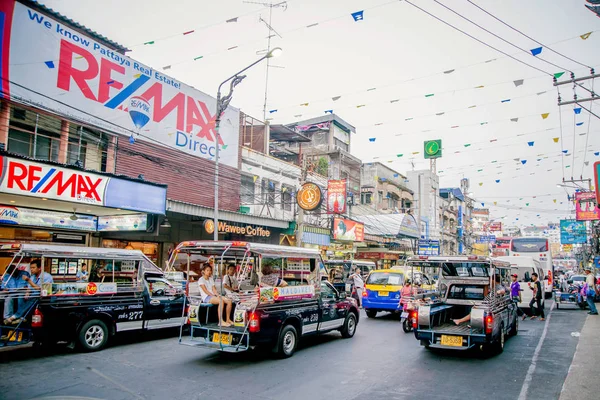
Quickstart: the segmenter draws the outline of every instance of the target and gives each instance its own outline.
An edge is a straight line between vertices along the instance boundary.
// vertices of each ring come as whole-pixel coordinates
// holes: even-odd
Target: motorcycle
[[[413,311],[417,310],[417,304],[411,300],[404,304],[402,309],[401,318],[401,323],[404,333],[410,333],[413,329],[411,316]]]

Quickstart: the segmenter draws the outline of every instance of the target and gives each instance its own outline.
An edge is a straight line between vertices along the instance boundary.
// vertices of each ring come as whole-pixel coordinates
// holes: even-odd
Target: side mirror
[[[341,292],[338,297],[341,301],[342,300],[347,298],[347,296],[346,292]]]

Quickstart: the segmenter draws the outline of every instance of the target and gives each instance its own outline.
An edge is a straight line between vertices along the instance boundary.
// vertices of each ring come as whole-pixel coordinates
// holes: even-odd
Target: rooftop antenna
[[[250,4],[254,4],[261,5],[266,8],[269,8],[269,13],[268,22],[259,15],[259,22],[261,22],[268,28],[269,32],[267,45],[267,49],[257,52],[257,54],[266,54],[271,51],[271,38],[275,36],[282,37],[272,26],[272,16],[273,8],[283,8],[283,11],[286,11],[288,6],[287,1],[283,1],[275,3],[258,2],[250,1],[243,1],[243,3]],[[284,68],[277,66],[270,66],[270,58],[267,58],[266,68],[265,91],[263,109],[263,121],[266,121],[267,104],[268,94],[268,88],[269,70],[271,67]]]

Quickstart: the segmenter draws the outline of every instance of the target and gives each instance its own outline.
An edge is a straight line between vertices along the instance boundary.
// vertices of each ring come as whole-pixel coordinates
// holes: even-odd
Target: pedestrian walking
[[[536,319],[539,315],[541,321],[545,321],[545,316],[544,309],[542,303],[543,290],[542,289],[538,274],[534,272],[532,275],[532,280],[534,284],[533,288],[529,282],[528,284],[529,288],[533,291],[533,296],[529,304],[532,311],[531,319]],[[534,310],[534,304],[538,305]]]
[[[586,293],[587,302],[590,310],[587,314],[594,315],[598,315],[598,313],[594,301],[596,292],[595,291],[595,280],[594,276],[591,271],[591,267],[586,267],[585,271],[587,288]]]
[[[526,317],[526,315],[523,311],[518,305],[521,301],[521,290],[519,282],[517,280],[519,275],[515,274],[512,274],[511,277],[510,296],[512,301],[515,303],[517,315],[519,317],[523,317],[523,321]]]
[[[349,277],[353,280],[354,287],[356,291],[358,298],[358,305],[360,309],[362,306],[362,295],[364,288],[364,282],[361,275],[361,272],[360,268],[356,268],[354,273]]]

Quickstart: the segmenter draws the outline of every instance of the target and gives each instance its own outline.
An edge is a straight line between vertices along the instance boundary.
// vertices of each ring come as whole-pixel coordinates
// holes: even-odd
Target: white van
[[[531,276],[535,271],[538,275],[543,291],[545,290],[544,272],[540,262],[531,257],[523,256],[504,256],[496,258],[503,261],[510,262],[511,266],[511,274],[518,274],[517,281],[519,282],[521,289],[521,302],[518,304],[520,308],[529,308],[529,304],[533,296],[533,291],[529,288],[528,284],[532,282]],[[545,299],[542,297],[542,304],[545,308]]]

